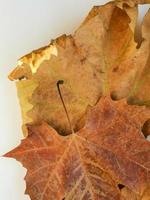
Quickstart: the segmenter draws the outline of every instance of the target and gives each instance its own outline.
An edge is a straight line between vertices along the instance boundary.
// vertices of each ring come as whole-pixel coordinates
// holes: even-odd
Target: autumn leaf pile
[[[73,34],[68,36],[64,35],[54,40],[47,46],[37,50],[23,57],[19,60],[16,68],[10,73],[9,78],[16,81],[19,99],[21,107],[23,122],[23,130],[25,138],[18,147],[4,156],[16,158],[19,161],[27,168],[26,181],[26,193],[29,194],[32,200],[145,200],[150,200],[150,143],[146,138],[150,133],[150,9],[146,14],[141,25],[138,25],[138,4],[150,3],[150,0],[121,0],[119,1],[113,1],[102,6],[95,6],[77,30]],[[70,124],[68,121],[64,106],[58,90],[58,81],[61,80],[65,83],[60,86],[62,96],[70,119]],[[69,128],[71,123],[73,131]]]

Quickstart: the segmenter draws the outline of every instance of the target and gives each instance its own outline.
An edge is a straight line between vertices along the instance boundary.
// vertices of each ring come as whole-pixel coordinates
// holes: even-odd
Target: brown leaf
[[[16,158],[28,169],[26,177],[27,187],[26,193],[30,195],[32,200],[60,200],[65,199],[70,200],[74,199],[79,200],[129,200],[135,198],[137,200],[148,200],[149,189],[150,185],[150,143],[146,141],[141,131],[142,124],[150,117],[150,111],[147,107],[132,106],[128,105],[125,100],[113,101],[108,97],[103,97],[96,106],[88,110],[86,124],[84,128],[77,132],[65,137],[60,135],[53,129],[45,123],[38,126],[28,126],[29,136],[23,140],[20,146],[4,156]]]
[[[76,32],[74,36],[75,42],[80,49],[82,54],[92,65],[96,66],[96,70],[102,74],[99,74],[101,82],[100,83],[102,88],[101,89],[104,94],[110,91],[117,94],[117,98],[125,97],[130,90],[134,81],[134,77],[137,71],[137,67],[135,62],[132,68],[130,67],[133,62],[133,58],[137,52],[136,45],[134,38],[134,34],[135,20],[137,16],[137,8],[130,8],[130,15],[132,11],[132,24],[130,18],[128,14],[129,9],[122,9],[110,3],[102,7],[96,7],[89,13],[90,18],[87,22],[87,19]],[[137,61],[139,63],[139,57]]]
[[[116,0],[117,3],[121,3],[122,6],[123,2],[125,4],[127,4],[132,7],[133,6],[135,6],[137,4],[149,4],[150,2],[150,0]]]
[[[142,36],[143,40],[141,45],[135,42],[135,34],[137,19],[137,3],[148,3],[145,1],[137,1],[129,0],[127,1],[116,1],[108,3],[103,6],[95,6],[81,25],[72,36],[62,36],[53,41],[47,46],[35,51],[20,59],[17,67],[9,76],[10,79],[20,79],[24,78],[28,80],[22,80],[17,83],[18,92],[22,109],[24,125],[29,122],[38,123],[42,120],[46,122],[62,134],[68,134],[70,131],[57,90],[56,84],[58,80],[63,80],[65,84],[63,85],[62,92],[66,106],[70,115],[71,122],[73,127],[76,131],[83,127],[85,122],[84,119],[87,107],[95,105],[101,96],[111,93],[112,98],[116,100],[127,97],[130,104],[146,105],[150,106],[150,92],[146,92],[150,90],[150,39],[149,35],[150,29],[150,10],[145,17],[142,26]],[[31,90],[29,91],[28,85],[29,81]]]
[[[137,8],[127,8],[123,9],[119,8],[117,3],[111,2],[104,6],[94,7],[87,18],[73,36],[63,36],[52,42],[49,46],[33,52],[20,60],[18,66],[10,75],[10,79],[16,79],[24,77],[32,81],[32,89],[38,84],[37,88],[29,93],[31,97],[25,95],[21,98],[26,102],[32,103],[33,108],[30,112],[30,117],[34,123],[43,120],[47,122],[61,133],[68,133],[70,130],[61,104],[56,86],[57,81],[61,79],[64,80],[64,85],[62,91],[67,108],[70,115],[72,125],[75,130],[79,130],[84,124],[84,115],[88,105],[95,105],[99,98],[109,90],[118,93],[117,98],[124,97],[132,86],[137,69],[136,63],[131,71],[129,68],[132,62],[128,63],[129,58],[133,57],[134,51],[136,52],[136,44],[134,41],[134,31],[137,14]],[[26,93],[27,84],[24,79],[22,90]],[[18,93],[22,95],[23,92],[19,89]],[[140,62],[144,63],[142,59]],[[29,109],[25,111],[28,113]],[[139,59],[137,61],[139,64]]]
[[[30,114],[34,121],[39,121],[43,120],[47,122],[62,133],[66,133],[70,132],[70,128],[66,119],[63,106],[60,99],[56,85],[59,79],[65,81],[61,88],[62,94],[64,98],[65,103],[70,116],[72,125],[75,131],[80,128],[80,120],[84,115],[85,112],[88,105],[94,105],[97,101],[101,95],[100,84],[99,76],[98,78],[95,74],[95,71],[90,64],[82,61],[83,57],[80,55],[72,37],[68,37],[64,36],[53,43],[57,49],[58,56],[52,56],[51,60],[45,61],[39,68],[34,76],[34,80],[36,80],[39,85],[33,94],[31,102],[34,106]]]
[[[129,102],[136,104],[142,105],[146,105],[150,106],[150,70],[150,34],[149,36],[150,28],[150,10],[149,10],[144,18],[143,25],[142,24],[143,40],[144,40],[141,46],[141,48],[145,48],[149,54],[148,55],[147,61],[144,68],[141,68],[143,69],[139,71],[140,73],[138,74],[132,90],[129,98]],[[144,59],[144,54],[143,57]],[[140,58],[142,57],[141,55]]]

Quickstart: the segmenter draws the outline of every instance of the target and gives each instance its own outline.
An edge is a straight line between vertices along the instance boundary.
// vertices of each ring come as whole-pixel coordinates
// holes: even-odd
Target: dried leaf
[[[143,105],[147,105],[150,106],[150,70],[150,34],[149,36],[150,30],[150,10],[149,10],[146,15],[144,19],[142,28],[143,34],[143,39],[144,39],[143,43],[141,46],[142,49],[142,45],[145,46],[144,48],[147,49],[148,54],[148,58],[145,66],[144,69],[141,70],[141,73],[139,73],[137,80],[136,80],[132,91],[131,92],[129,99],[129,101],[135,104]],[[143,56],[144,58],[144,55]]]
[[[23,80],[21,81],[16,82],[16,86],[18,91],[18,95],[20,102],[20,103],[22,110],[23,126],[23,130],[26,137],[27,133],[27,132],[25,124],[27,123],[31,123],[33,120],[33,119],[29,117],[27,113],[31,110],[33,106],[32,106],[31,102],[30,104],[28,98],[31,98],[33,92],[36,88],[38,84],[37,83],[32,81],[33,80]]]
[[[147,3],[150,1],[117,1],[111,2],[103,6],[94,7],[85,20],[77,30],[73,36],[63,36],[55,40],[49,45],[33,52],[20,59],[16,68],[9,76],[10,80],[26,78],[23,82],[24,87],[18,88],[18,93],[20,98],[24,123],[28,122],[24,116],[28,116],[34,124],[44,120],[61,133],[69,134],[70,130],[59,97],[56,85],[57,81],[62,79],[65,83],[62,89],[63,96],[69,113],[74,130],[79,130],[84,124],[84,117],[88,105],[94,106],[101,96],[110,93],[114,99],[120,99],[129,96],[129,102],[133,104],[149,105],[150,99],[150,93],[144,92],[150,89],[149,57],[150,53],[149,27],[150,15],[148,12],[143,23],[142,34],[144,39],[139,49],[137,45],[134,39],[135,35],[135,29],[137,21],[137,4]],[[28,104],[32,104],[34,108],[25,114],[22,101]],[[21,95],[28,86],[28,79],[32,86],[27,95]],[[33,92],[32,87],[37,87]]]
[[[145,139],[150,133],[150,93],[150,9],[147,13],[143,20],[141,33],[142,39],[138,40],[136,37],[137,32],[138,4],[150,3],[149,0],[117,0],[102,6],[95,6],[80,26],[71,37],[64,35],[54,40],[47,46],[37,50],[21,58],[18,62],[17,66],[9,76],[10,80],[18,80],[17,84],[18,94],[22,110],[23,123],[27,125],[28,136],[18,147],[4,156],[16,158],[28,169],[25,179],[27,183],[26,193],[30,195],[32,200],[70,200],[74,199],[79,200],[150,200],[150,143]],[[58,90],[57,83],[59,80],[63,80],[64,84],[61,88],[61,92],[71,120],[71,124],[75,132],[65,137],[58,134],[66,134],[70,133],[70,128]],[[131,104],[139,104],[137,105],[128,105],[126,101]],[[111,96],[104,97],[108,94],[111,94]]]
[[[29,136],[22,141],[21,145],[6,155],[8,157],[13,157],[20,161],[28,170],[26,177],[27,187],[26,193],[30,195],[32,200],[60,200],[65,199],[70,200],[74,199],[81,200],[99,200],[97,199],[106,200],[135,200],[148,200],[149,189],[150,185],[150,144],[144,137],[141,132],[141,128],[143,124],[150,116],[150,111],[147,107],[132,106],[128,105],[125,100],[113,101],[108,97],[103,97],[95,107],[89,109],[88,112],[85,127],[79,131],[68,136],[61,136],[53,129],[45,123],[38,126],[28,126]]]
[[[117,98],[123,97],[127,95],[131,87],[134,80],[133,77],[135,76],[137,69],[136,62],[132,69],[130,67],[132,61],[132,57],[137,53],[136,44],[134,40],[134,34],[132,31],[136,25],[132,23],[132,29],[130,26],[130,18],[125,10],[117,7],[112,4],[106,4],[106,7],[96,7],[90,12],[91,20],[85,21],[81,27],[76,31],[75,36],[75,42],[80,49],[83,56],[88,59],[91,64],[96,66],[96,70],[102,74],[100,74],[101,82],[100,82],[104,95],[109,90],[114,93],[117,93]],[[136,8],[132,8],[133,18],[137,18],[137,12]]]
[[[30,112],[30,115],[33,120],[37,122],[43,120],[49,123],[55,128],[61,132],[70,132],[64,111],[58,92],[56,84],[58,80],[64,80],[64,84],[62,89],[62,93],[64,97],[65,103],[71,118],[71,122],[75,130],[80,128],[80,122],[82,119],[88,105],[94,105],[97,101],[101,95],[100,85],[99,82],[100,82],[98,77],[96,77],[94,70],[89,63],[85,64],[82,60],[82,58],[78,52],[78,50],[74,43],[72,36],[68,37],[64,36],[55,41],[52,45],[56,47],[58,56],[51,56],[51,59],[47,61],[45,59],[31,79],[33,85],[38,82],[38,86],[34,93],[31,90],[29,94],[33,93],[32,97],[30,101],[34,106],[32,112]],[[25,79],[24,82],[24,86],[27,87],[25,84]]]
[[[127,4],[132,7],[136,5],[137,4],[149,4],[150,2],[150,0],[117,0],[115,1],[119,4],[120,2],[121,6],[123,4]]]

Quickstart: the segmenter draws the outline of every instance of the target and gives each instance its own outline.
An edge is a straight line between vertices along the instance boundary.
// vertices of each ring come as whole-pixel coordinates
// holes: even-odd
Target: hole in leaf
[[[122,184],[118,184],[118,187],[120,190],[124,188],[125,186]]]
[[[150,119],[148,119],[144,124],[142,128],[142,131],[146,139],[150,134]]]

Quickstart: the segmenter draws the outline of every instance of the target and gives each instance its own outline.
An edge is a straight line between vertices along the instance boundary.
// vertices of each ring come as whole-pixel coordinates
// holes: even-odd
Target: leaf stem
[[[71,122],[67,109],[65,103],[60,89],[60,85],[64,84],[64,81],[62,80],[58,80],[57,83],[57,87],[59,95],[63,105],[67,118],[70,128],[70,129],[73,135],[74,132]]]

